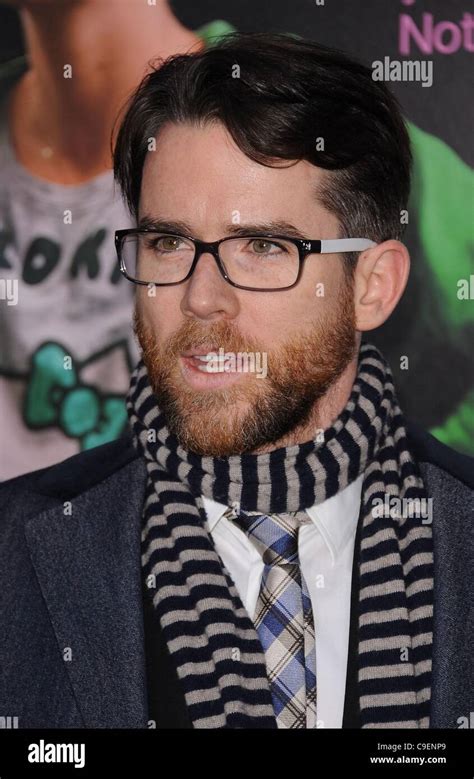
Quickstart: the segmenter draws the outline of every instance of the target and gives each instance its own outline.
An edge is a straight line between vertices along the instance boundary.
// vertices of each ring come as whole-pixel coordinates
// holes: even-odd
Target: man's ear
[[[354,276],[354,297],[357,331],[370,331],[380,326],[387,320],[398,303],[406,287],[410,268],[410,259],[408,251],[404,244],[397,240],[388,240],[360,254]]]

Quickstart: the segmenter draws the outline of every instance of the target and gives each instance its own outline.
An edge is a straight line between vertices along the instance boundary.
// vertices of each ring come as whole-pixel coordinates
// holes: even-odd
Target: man
[[[472,506],[472,463],[406,423],[399,408],[389,368],[381,354],[361,337],[388,319],[405,289],[410,266],[399,220],[409,192],[410,148],[398,107],[385,86],[372,80],[369,69],[313,43],[278,34],[232,35],[211,50],[172,58],[145,78],[131,101],[115,143],[115,175],[138,226],[115,234],[121,271],[137,287],[135,325],[143,356],[134,371],[127,400],[131,435],[60,464],[5,483],[1,489],[1,707],[24,727],[338,728],[343,727],[456,728],[470,712],[469,538]]]
[[[182,26],[165,0],[149,3],[137,0],[9,0],[20,9],[26,54],[0,67],[0,278],[18,289],[9,303],[0,299],[0,403],[3,438],[8,444],[0,454],[0,481],[57,462],[83,450],[117,438],[128,424],[124,398],[137,355],[131,324],[134,295],[116,267],[112,226],[127,224],[129,219],[113,181],[110,134],[120,108],[146,72],[150,60],[204,47],[232,28],[223,21],[211,22],[195,31]],[[67,373],[62,369],[65,360],[70,365]]]

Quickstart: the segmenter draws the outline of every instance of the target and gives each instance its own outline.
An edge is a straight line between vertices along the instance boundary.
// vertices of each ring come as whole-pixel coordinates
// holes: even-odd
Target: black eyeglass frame
[[[209,253],[214,257],[222,277],[233,287],[244,290],[260,292],[271,292],[289,290],[296,286],[301,278],[304,262],[310,254],[319,254],[360,251],[376,246],[376,242],[363,238],[350,238],[323,240],[299,238],[277,234],[268,233],[256,235],[252,234],[237,236],[228,236],[213,242],[205,242],[185,234],[164,232],[148,228],[130,228],[116,230],[114,240],[121,273],[130,281],[138,285],[164,287],[175,286],[183,283],[191,277],[202,254]],[[269,288],[250,287],[233,282],[228,275],[219,253],[219,248],[222,243],[240,238],[271,239],[278,239],[290,242],[298,248],[299,261],[298,274],[294,283],[285,287]],[[184,278],[176,282],[165,282],[141,281],[128,275],[122,253],[122,248],[125,238],[131,235],[147,234],[154,233],[164,237],[173,237],[182,238],[192,242],[195,247],[195,254],[189,271]]]

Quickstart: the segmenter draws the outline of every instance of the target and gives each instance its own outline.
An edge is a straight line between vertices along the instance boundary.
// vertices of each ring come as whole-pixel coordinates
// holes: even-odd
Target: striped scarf
[[[247,454],[224,457],[204,457],[183,449],[168,428],[150,386],[145,366],[140,360],[132,376],[127,404],[135,445],[146,460],[148,479],[143,513],[142,564],[148,592],[182,686],[190,718],[194,728],[276,728],[263,651],[253,624],[218,553],[208,530],[202,495],[227,505],[238,504],[242,510],[263,513],[301,511],[332,497],[363,473],[360,524],[358,615],[358,687],[361,727],[428,728],[429,724],[433,594],[433,562],[431,526],[404,509],[395,512],[392,507],[421,506],[427,495],[417,466],[409,450],[404,422],[396,398],[390,369],[377,349],[366,343],[360,349],[357,375],[347,405],[320,439],[262,454]]]

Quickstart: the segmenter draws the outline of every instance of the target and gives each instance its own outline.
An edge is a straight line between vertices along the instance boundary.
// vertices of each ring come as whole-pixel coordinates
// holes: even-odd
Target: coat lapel
[[[141,458],[136,458],[110,474],[105,478],[69,500],[65,491],[61,496],[61,503],[26,521],[25,530],[29,551],[74,693],[85,727],[147,727],[147,702],[144,648],[140,550],[141,518],[146,482],[145,464]]]

